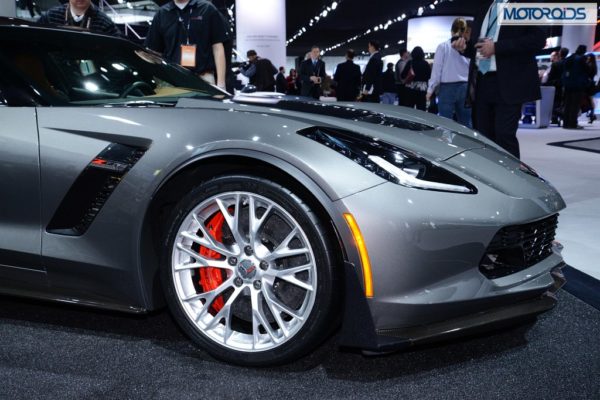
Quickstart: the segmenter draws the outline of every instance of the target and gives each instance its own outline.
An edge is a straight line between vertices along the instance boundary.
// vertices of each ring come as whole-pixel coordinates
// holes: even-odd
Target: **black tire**
[[[247,366],[271,366],[290,362],[314,350],[331,332],[336,326],[338,319],[335,313],[339,297],[334,268],[334,256],[325,227],[308,205],[298,196],[282,186],[266,179],[250,176],[239,175],[220,177],[204,182],[192,190],[177,204],[169,221],[169,227],[163,242],[161,266],[161,277],[168,306],[175,320],[184,331],[195,343],[214,357],[227,362]],[[272,349],[259,352],[237,351],[218,343],[204,334],[188,316],[179,301],[173,280],[171,255],[179,229],[186,217],[195,207],[213,196],[229,192],[249,192],[265,197],[283,207],[297,222],[304,231],[312,249],[317,270],[315,302],[308,317],[298,332],[289,340]]]

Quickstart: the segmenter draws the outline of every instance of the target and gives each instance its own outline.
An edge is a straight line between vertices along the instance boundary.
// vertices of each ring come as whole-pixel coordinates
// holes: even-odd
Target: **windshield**
[[[156,55],[124,41],[103,38],[92,45],[86,37],[81,40],[49,43],[42,41],[31,42],[25,45],[17,41],[0,41],[0,53],[6,62],[29,84],[34,87],[40,96],[50,105],[99,105],[125,103],[136,101],[162,103],[175,103],[179,98],[188,97],[223,97],[223,93],[180,66],[169,64]]]

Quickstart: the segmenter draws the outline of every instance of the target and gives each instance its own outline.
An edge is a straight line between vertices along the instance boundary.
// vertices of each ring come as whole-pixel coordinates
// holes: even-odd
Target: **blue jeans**
[[[438,103],[439,115],[453,120],[455,114],[458,122],[467,127],[472,127],[471,109],[465,108],[465,103],[467,92],[467,82],[459,82],[457,83],[441,83],[438,96]]]
[[[397,94],[396,93],[384,92],[381,96],[381,103],[384,104],[395,104]]]

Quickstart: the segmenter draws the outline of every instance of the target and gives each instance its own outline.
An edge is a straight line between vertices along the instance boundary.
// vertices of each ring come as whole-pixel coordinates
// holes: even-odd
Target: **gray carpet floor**
[[[385,398],[406,399],[600,399],[600,312],[565,292],[559,292],[559,305],[552,311],[541,316],[535,324],[523,325],[491,334],[416,349],[383,357],[367,358],[360,354],[338,350],[333,337],[311,355],[288,366],[269,369],[249,369],[231,366],[216,361],[192,345],[175,326],[167,312],[141,317],[4,297],[0,297],[0,399],[150,399],[157,398],[180,399],[381,399]]]

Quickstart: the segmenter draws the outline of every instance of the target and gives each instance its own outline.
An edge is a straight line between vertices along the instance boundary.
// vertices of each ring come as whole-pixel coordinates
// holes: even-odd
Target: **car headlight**
[[[357,133],[321,127],[314,127],[298,131],[299,134],[324,145],[354,161],[375,174],[389,181],[403,186],[420,189],[471,194],[477,194],[477,189],[468,182],[443,168],[411,152],[390,144]]]

